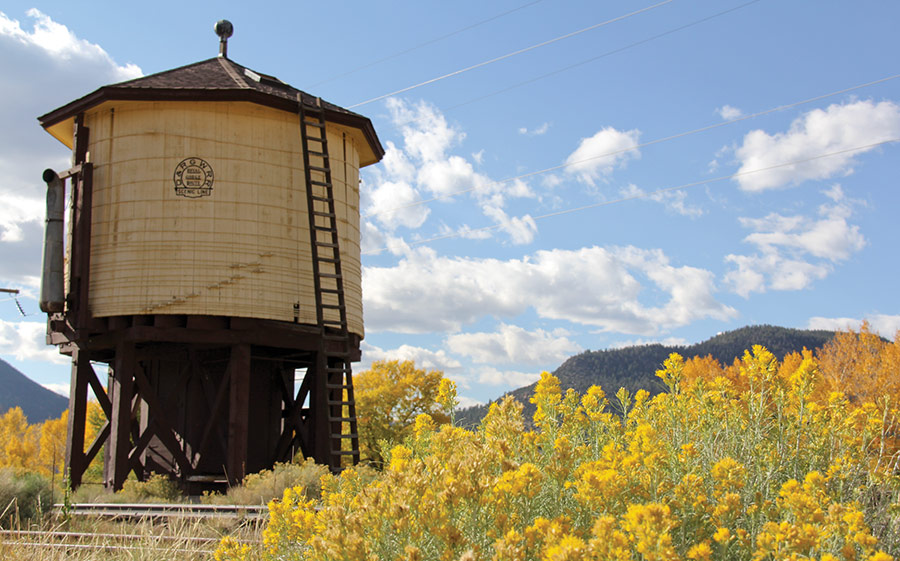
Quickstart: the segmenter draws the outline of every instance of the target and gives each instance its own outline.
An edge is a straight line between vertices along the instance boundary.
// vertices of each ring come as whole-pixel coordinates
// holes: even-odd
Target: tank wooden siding
[[[93,317],[151,314],[175,314],[247,317],[316,325],[316,314],[303,164],[297,114],[244,102],[117,102],[107,102],[85,113],[85,124],[91,131],[89,151],[94,170],[89,306]],[[363,337],[361,287],[358,174],[360,135],[356,129],[329,124],[328,139],[342,262],[349,331]],[[193,198],[175,195],[174,170],[184,158],[199,158],[210,164],[214,181],[210,195]]]

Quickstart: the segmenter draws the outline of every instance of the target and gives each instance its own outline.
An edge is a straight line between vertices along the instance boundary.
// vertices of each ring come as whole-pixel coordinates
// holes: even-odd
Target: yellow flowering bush
[[[531,422],[523,418],[521,405],[510,399],[493,404],[477,431],[435,423],[427,414],[417,418],[410,436],[390,450],[381,473],[361,466],[323,477],[321,500],[309,500],[298,490],[287,490],[281,500],[272,502],[262,550],[251,553],[266,560],[661,560],[712,560],[773,561],[785,559],[889,561],[900,556],[900,412],[897,395],[864,400],[852,396],[852,388],[836,389],[820,375],[814,358],[808,353],[781,363],[763,347],[753,347],[724,375],[688,376],[683,359],[674,353],[657,373],[670,390],[651,399],[646,392],[617,392],[611,404],[602,388],[592,387],[583,395],[561,390],[558,379],[543,372],[532,400],[537,409]],[[228,537],[215,556],[220,561],[246,559],[252,554]],[[445,408],[455,402],[455,389],[448,384],[440,391]]]

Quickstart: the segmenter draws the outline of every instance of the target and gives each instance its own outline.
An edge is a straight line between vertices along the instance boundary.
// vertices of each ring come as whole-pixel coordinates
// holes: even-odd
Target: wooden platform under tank
[[[76,487],[91,460],[106,442],[105,481],[110,488],[120,488],[131,471],[142,479],[155,471],[177,479],[189,495],[239,482],[246,474],[268,468],[276,461],[288,461],[298,452],[328,464],[331,434],[335,429],[321,411],[327,407],[327,370],[320,360],[329,343],[319,328],[303,324],[214,316],[154,316],[120,316],[93,320],[79,343],[66,328],[62,315],[51,318],[51,336],[73,360],[70,401],[71,428],[69,457],[72,483]],[[89,388],[93,391],[109,421],[93,443],[85,443],[84,425]],[[105,389],[91,363],[104,363],[110,367]],[[351,340],[351,360],[359,360],[359,338]],[[295,388],[295,372],[306,369],[300,388]]]

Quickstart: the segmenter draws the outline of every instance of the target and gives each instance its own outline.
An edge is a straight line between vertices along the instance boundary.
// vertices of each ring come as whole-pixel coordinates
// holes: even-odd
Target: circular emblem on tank
[[[181,196],[189,198],[197,198],[211,195],[214,179],[214,175],[213,170],[209,163],[200,158],[193,157],[184,159],[175,167],[174,177],[175,191],[177,196]]]

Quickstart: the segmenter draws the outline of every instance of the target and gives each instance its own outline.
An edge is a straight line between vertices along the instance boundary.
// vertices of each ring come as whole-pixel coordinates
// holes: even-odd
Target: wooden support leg
[[[250,345],[244,344],[232,346],[229,364],[230,378],[230,385],[228,445],[226,465],[227,476],[231,484],[240,483],[244,477],[246,468],[248,448],[249,428],[249,405],[251,360]]]
[[[69,413],[67,431],[66,464],[66,470],[69,475],[69,482],[73,490],[82,484],[82,478],[87,466],[84,451],[85,431],[87,407],[87,392],[89,381],[88,371],[90,367],[89,356],[87,352],[77,348],[73,351],[70,384]]]
[[[132,400],[134,393],[134,378],[135,360],[134,343],[120,342],[117,347],[110,389],[112,405],[111,428],[109,444],[109,460],[107,478],[107,487],[116,490],[121,489],[127,477],[130,468],[129,461],[129,454],[131,446]]]

